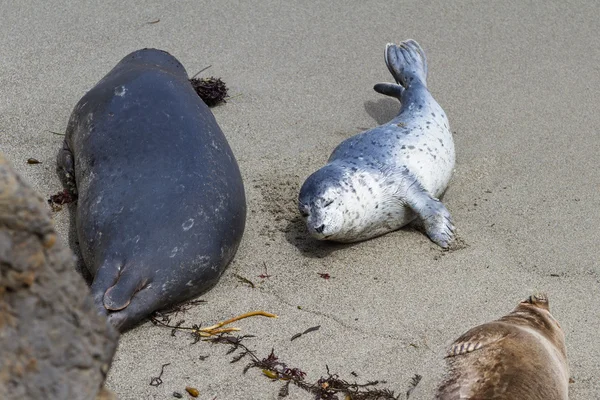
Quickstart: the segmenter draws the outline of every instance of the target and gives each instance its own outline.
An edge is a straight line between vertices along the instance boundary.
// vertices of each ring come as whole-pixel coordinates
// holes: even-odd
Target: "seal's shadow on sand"
[[[398,115],[400,108],[400,103],[398,100],[386,97],[376,101],[368,101],[364,102],[364,107],[366,111],[379,125],[387,123]]]
[[[295,216],[288,220],[285,230],[285,239],[301,251],[304,256],[315,258],[324,258],[337,251],[345,249],[352,246],[354,244],[346,244],[324,241],[319,241],[311,237],[306,227],[305,223],[300,216]]]
[[[296,173],[279,171],[270,173],[261,177],[256,181],[255,188],[259,190],[262,198],[261,207],[271,221],[268,225],[270,230],[267,235],[273,237],[282,235],[285,240],[294,246],[305,256],[312,258],[323,258],[338,250],[346,248],[351,245],[338,244],[331,242],[323,242],[312,238],[307,229],[305,223],[298,210],[298,194],[304,179]]]

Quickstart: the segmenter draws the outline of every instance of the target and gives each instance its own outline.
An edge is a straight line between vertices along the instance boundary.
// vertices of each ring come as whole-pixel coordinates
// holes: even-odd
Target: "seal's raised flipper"
[[[63,177],[68,190],[76,196],[77,192],[75,179],[74,160],[73,154],[68,144],[66,140],[63,142],[63,146],[59,152],[57,160],[57,166]]]
[[[385,95],[397,98],[400,100],[404,91],[404,87],[400,85],[396,84],[388,83],[378,83],[374,86],[374,90],[379,93]]]
[[[426,86],[427,70],[427,63],[424,51],[416,41],[410,39],[397,45],[390,43],[386,44],[385,55],[385,62],[390,72],[398,84],[402,85],[406,89],[416,80]]]
[[[405,172],[409,183],[405,193],[402,197],[403,201],[414,211],[422,222],[426,233],[431,240],[443,248],[447,248],[454,239],[454,227],[450,213],[440,201],[429,194],[412,175],[409,171]]]

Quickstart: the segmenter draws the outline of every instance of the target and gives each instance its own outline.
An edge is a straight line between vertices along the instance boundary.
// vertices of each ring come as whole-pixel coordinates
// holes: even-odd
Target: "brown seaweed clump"
[[[198,95],[207,105],[209,107],[214,107],[222,102],[225,103],[228,97],[228,89],[225,83],[219,78],[210,77],[208,78],[193,78],[189,80]]]

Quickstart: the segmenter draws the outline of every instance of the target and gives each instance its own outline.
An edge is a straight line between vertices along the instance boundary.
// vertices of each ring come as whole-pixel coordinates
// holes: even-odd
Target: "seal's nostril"
[[[316,228],[315,229],[316,232],[318,233],[322,233],[324,231],[325,227],[325,226],[323,223],[322,225]]]

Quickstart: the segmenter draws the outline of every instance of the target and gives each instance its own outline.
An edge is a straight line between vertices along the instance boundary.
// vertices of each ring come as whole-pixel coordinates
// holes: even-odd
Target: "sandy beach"
[[[553,313],[565,330],[572,379],[570,399],[600,399],[600,269],[595,249],[600,243],[600,187],[599,156],[600,49],[597,45],[599,2],[368,1],[256,2],[148,1],[144,2],[88,1],[85,6],[62,0],[38,1],[2,2],[0,17],[0,149],[16,168],[45,198],[63,189],[55,169],[57,154],[68,119],[75,103],[127,53],[147,46],[163,49],[177,57],[191,75],[210,65],[202,75],[223,78],[234,98],[212,110],[236,156],[244,178],[248,209],[245,235],[237,255],[215,288],[199,298],[206,300],[176,318],[204,326],[259,308],[279,315],[276,320],[258,317],[236,322],[242,334],[256,335],[243,342],[263,358],[273,349],[281,360],[306,372],[306,381],[315,382],[329,370],[350,382],[387,381],[379,386],[403,395],[415,374],[423,376],[409,399],[431,399],[444,371],[444,354],[448,345],[468,328],[501,316],[534,290],[547,291]],[[449,116],[458,161],[444,201],[458,229],[458,244],[444,252],[417,230],[405,229],[354,246],[317,243],[308,237],[296,209],[296,196],[304,178],[324,164],[335,146],[344,139],[393,118],[400,103],[373,91],[374,83],[392,81],[383,59],[385,43],[414,38],[424,47],[429,61],[428,88]],[[281,382],[272,382],[256,368],[243,373],[247,360],[231,364],[227,346],[202,342],[193,344],[190,336],[147,323],[123,335],[106,384],[121,399],[168,399],[188,386],[199,389],[199,399],[277,399]],[[69,206],[52,215],[63,242],[76,246],[69,234]],[[288,399],[314,399],[305,391],[291,386]],[[165,363],[161,386],[149,385]],[[318,324],[321,328],[291,341],[292,336]],[[254,282],[254,288],[240,280],[240,276]],[[27,165],[28,157],[42,163]]]

